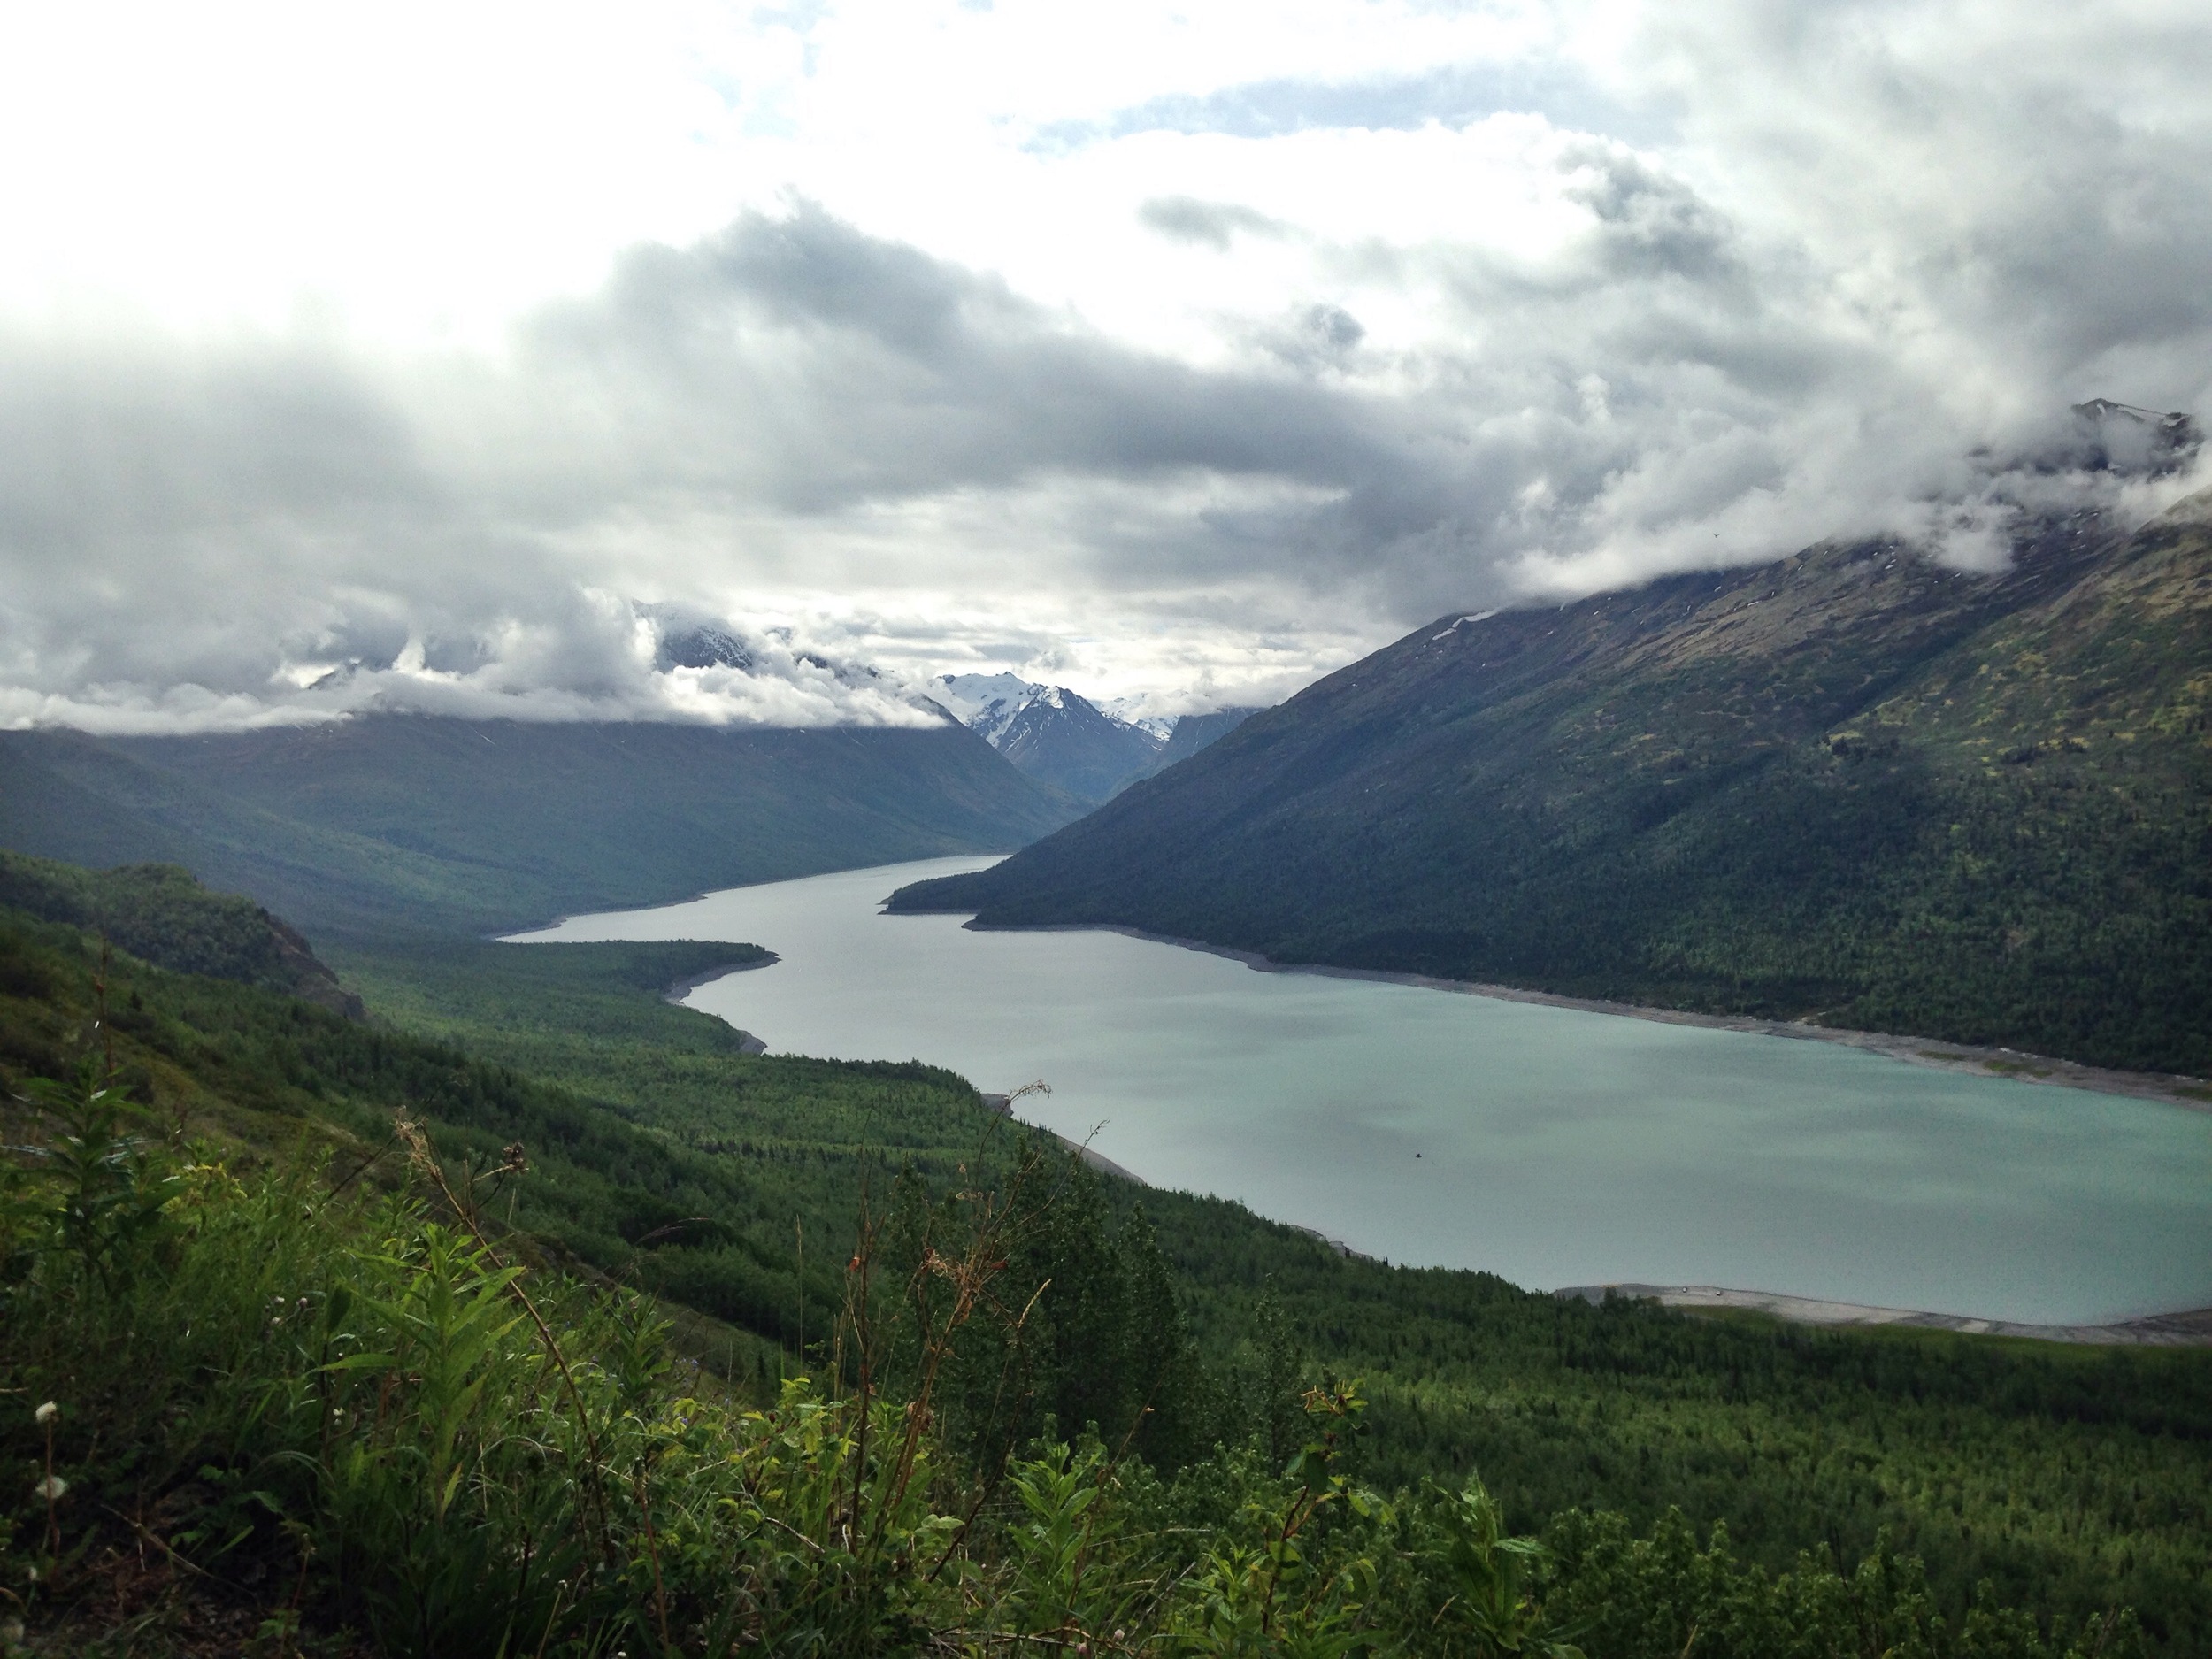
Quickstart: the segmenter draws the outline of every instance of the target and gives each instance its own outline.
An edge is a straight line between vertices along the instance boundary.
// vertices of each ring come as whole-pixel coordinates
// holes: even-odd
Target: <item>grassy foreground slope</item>
[[[1888,543],[1817,548],[1768,567],[1680,577],[1555,608],[1440,620],[1249,721],[1208,749],[988,872],[909,887],[894,906],[973,910],[986,925],[1111,923],[1259,951],[1281,961],[1396,970],[1708,1011],[1740,1012],[2021,1048],[2101,1064],[2205,1074],[2212,1064],[2212,504],[2200,496],[2129,536],[2081,519],[2049,528],[1996,575],[1947,570]]]
[[[668,901],[704,889],[942,854],[1009,849],[1066,822],[1079,808],[1020,773],[964,728],[779,730],[658,725],[557,725],[384,715],[307,727],[180,738],[98,738],[59,730],[0,733],[0,846],[86,864],[169,862],[271,907],[318,940],[463,935],[510,929],[570,912]]]

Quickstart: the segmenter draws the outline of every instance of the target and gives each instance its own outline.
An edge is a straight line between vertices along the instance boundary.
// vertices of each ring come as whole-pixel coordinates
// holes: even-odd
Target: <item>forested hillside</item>
[[[356,1018],[364,1012],[357,996],[345,990],[298,932],[242,895],[211,891],[179,865],[128,865],[96,872],[55,861],[0,851],[0,907],[49,921],[63,922],[97,934],[159,967],[274,989]]]
[[[1999,574],[1951,570],[1890,543],[1823,546],[1767,567],[1678,577],[1555,608],[1443,618],[1249,721],[1200,754],[990,871],[907,888],[895,908],[975,910],[982,925],[1115,924],[1257,951],[1280,961],[1394,970],[1706,1011],[1737,1012],[2016,1047],[2103,1064],[2205,1074],[2212,1062],[2212,504],[2201,495],[2130,535],[2084,518],[2045,526]]]
[[[383,715],[318,726],[193,737],[104,739],[58,729],[0,733],[0,846],[84,864],[167,862],[267,905],[317,940],[480,933],[541,922],[559,914],[666,901],[709,888],[950,853],[1010,849],[1069,820],[1079,808],[1012,768],[979,739],[950,722],[933,729],[776,730],[660,724],[565,725]]]
[[[2131,1605],[2152,1652],[2194,1653],[2212,1639],[2212,1354],[2061,1349],[1922,1333],[1828,1333],[1532,1295],[1489,1277],[1358,1262],[1233,1205],[1107,1181],[1019,1133],[941,1071],[745,1056],[727,1026],[659,1000],[664,985],[757,954],[730,944],[450,947],[341,958],[375,1018],[352,1022],[257,986],[163,972],[69,926],[0,912],[0,1094],[11,1103],[0,1249],[0,1452],[23,1478],[0,1503],[0,1552],[35,1651],[194,1652],[544,1652],[1033,1651],[1037,1639],[1125,1654],[1585,1652],[1613,1655],[1857,1654],[1871,1632],[1898,1652],[1988,1656],[2132,1652]]]

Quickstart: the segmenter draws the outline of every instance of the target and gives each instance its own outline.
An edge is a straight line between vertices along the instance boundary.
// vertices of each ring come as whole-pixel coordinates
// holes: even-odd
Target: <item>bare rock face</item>
[[[2193,460],[2202,446],[2202,433],[2197,422],[2186,412],[2150,411],[2100,398],[2074,406],[2076,452],[2068,458],[2088,470],[2114,472],[2131,475],[2167,476],[2181,471]]]
[[[286,988],[303,1000],[323,1006],[353,1021],[365,1020],[366,1010],[360,996],[344,988],[333,971],[316,956],[305,937],[280,919],[257,907],[257,914],[266,922],[275,953],[289,982]]]

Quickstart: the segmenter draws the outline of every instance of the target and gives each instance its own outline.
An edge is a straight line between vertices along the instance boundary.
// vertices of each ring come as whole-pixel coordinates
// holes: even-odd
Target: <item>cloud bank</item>
[[[1017,5],[935,15],[946,39],[908,38],[866,8],[757,24],[814,52],[813,72],[732,96],[746,121],[784,125],[732,150],[758,160],[757,201],[694,235],[623,239],[589,284],[517,297],[488,340],[355,325],[338,300],[279,319],[167,315],[145,295],[0,303],[0,724],[185,730],[406,709],[535,718],[918,724],[930,674],[1004,668],[1169,707],[1263,701],[1440,612],[1564,597],[1684,568],[1772,558],[1824,538],[1900,534],[1965,565],[1998,563],[2021,516],[2085,508],[2140,516],[2207,480],[2185,447],[2151,453],[2124,413],[2085,426],[2070,407],[2099,396],[2161,411],[2212,407],[2212,30],[2193,7],[1705,5],[1484,12],[1320,5],[1300,38],[1228,7],[1189,50],[1060,76],[1014,75],[1100,20]],[[998,50],[1010,73],[973,127],[914,105],[905,148],[867,136],[883,172],[910,150],[939,167],[888,198],[842,140],[892,50],[967,61]],[[1193,25],[1139,12],[1128,26],[1159,45]],[[736,643],[719,656],[675,643],[718,626]]]

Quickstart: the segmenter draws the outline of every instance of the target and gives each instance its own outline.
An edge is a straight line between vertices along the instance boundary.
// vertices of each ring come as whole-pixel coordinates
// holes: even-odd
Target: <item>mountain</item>
[[[1444,618],[1310,688],[989,872],[906,888],[896,908],[974,910],[984,925],[1115,924],[1258,951],[1281,961],[1394,970],[1703,1010],[1744,1012],[2020,1048],[2107,1064],[2206,1074],[2212,1060],[2212,491],[2126,534],[2086,514],[2042,525],[2001,573],[1954,570],[1891,542],[1820,546],[1768,566],[1674,577],[1558,607]]]
[[[1077,806],[1030,780],[955,723],[927,728],[772,728],[664,724],[547,724],[388,715],[214,736],[102,738],[61,729],[0,733],[0,846],[86,864],[171,863],[295,918],[311,935],[357,940],[502,931],[564,913],[675,900],[703,889],[945,854],[1011,849],[1068,821]]]
[[[1118,698],[1096,704],[1066,688],[1028,682],[1013,674],[941,676],[931,687],[937,701],[1020,769],[1091,805],[1110,799],[1130,784],[1187,757],[1236,727],[1256,710],[1241,708],[1176,717],[1144,713],[1137,699]]]
[[[943,708],[995,749],[999,748],[1007,727],[1031,697],[1048,689],[1007,672],[994,675],[942,675],[932,683],[931,692]]]
[[[2062,465],[2140,476],[2164,477],[2181,471],[2200,450],[2204,434],[2193,417],[2184,411],[2158,411],[2098,398],[2071,407],[2074,423],[2068,453],[2053,458]]]
[[[1163,735],[1148,725],[1118,718],[1067,688],[1034,684],[1010,674],[942,676],[931,687],[938,701],[1023,772],[1089,804],[1102,801],[1156,767],[1163,747]]]
[[[1075,693],[1057,687],[1040,688],[1009,720],[996,746],[1007,759],[1030,775],[1056,786],[1087,803],[1103,801],[1154,768],[1161,746],[1159,739],[1146,729],[1113,719]]]

